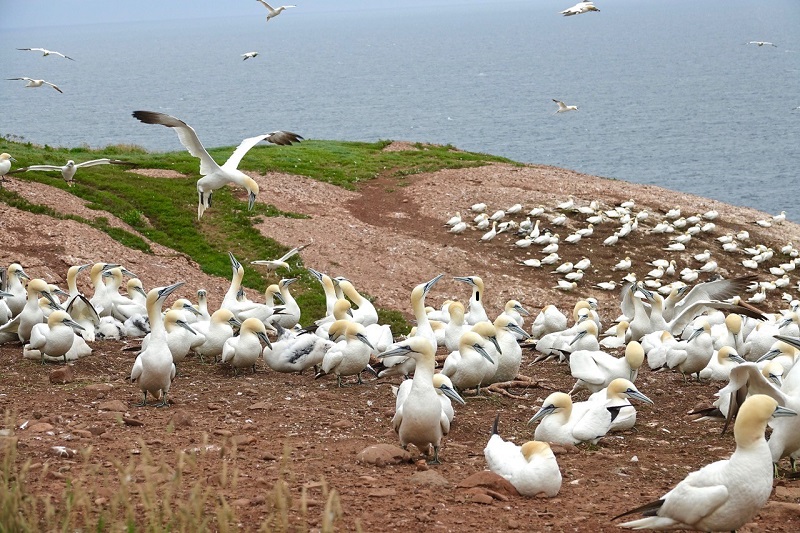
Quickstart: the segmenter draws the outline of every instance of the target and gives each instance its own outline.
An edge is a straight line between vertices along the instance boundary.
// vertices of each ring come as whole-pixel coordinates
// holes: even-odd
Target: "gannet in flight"
[[[39,51],[43,53],[43,56],[55,55],[63,57],[63,58],[75,61],[74,59],[59,52],[50,50],[43,48],[19,48],[16,50],[25,51]]]
[[[294,5],[290,5],[280,6],[276,8],[271,7],[268,3],[262,0],[257,0],[269,10],[269,13],[266,20],[268,23],[271,18],[278,16],[285,9],[297,7]]]
[[[248,59],[256,57],[259,53],[255,51],[251,51],[253,52],[248,52],[240,55],[243,57],[243,61]]]
[[[281,267],[288,269],[290,269],[290,265],[286,261],[290,258],[310,245],[310,243],[293,248],[277,260],[259,260],[251,261],[251,264],[266,266],[268,271],[271,272],[275,271]]]
[[[591,11],[595,11],[599,12],[600,10],[594,6],[591,1],[584,1],[577,4],[559,13],[565,16],[571,16],[590,12]]]
[[[745,44],[754,44],[760,47],[766,45],[774,47],[778,46],[771,42],[761,41],[751,41]]]
[[[260,141],[265,140],[271,143],[281,145],[289,145],[295,142],[299,142],[304,139],[295,133],[284,131],[276,131],[243,140],[226,162],[221,167],[216,163],[203,146],[193,128],[175,117],[162,113],[147,111],[135,111],[131,114],[143,123],[150,124],[157,124],[176,129],[180,141],[190,154],[200,159],[200,173],[203,177],[197,181],[197,189],[199,197],[198,210],[198,219],[202,217],[203,213],[210,205],[213,191],[222,187],[228,183],[235,183],[247,189],[249,197],[248,209],[252,209],[259,189],[257,183],[251,178],[237,169],[241,160],[248,151]]]
[[[133,163],[112,159],[104,158],[84,162],[76,164],[73,160],[68,160],[66,164],[62,166],[52,165],[33,165],[16,169],[13,173],[32,171],[60,171],[62,176],[70,187],[74,185],[74,176],[79,168],[88,167],[99,165],[111,164],[124,165],[134,165]]]
[[[573,105],[567,106],[564,102],[554,99],[552,100],[558,105],[558,109],[553,113],[555,114],[576,110],[578,110],[578,106]]]
[[[52,87],[60,93],[64,93],[59,87],[52,83],[41,79],[34,79],[27,77],[21,77],[17,78],[10,78],[6,80],[20,80],[28,82],[25,87],[31,88],[40,87],[44,84],[48,85]]]

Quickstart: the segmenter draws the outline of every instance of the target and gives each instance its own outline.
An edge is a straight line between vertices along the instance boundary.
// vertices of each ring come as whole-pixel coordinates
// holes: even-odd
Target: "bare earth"
[[[0,346],[0,407],[11,413],[0,441],[16,442],[19,462],[31,461],[28,490],[60,502],[67,480],[92,470],[99,482],[88,489],[99,509],[108,504],[120,478],[113,464],[135,461],[144,454],[174,467],[179,450],[198,455],[195,464],[183,474],[186,495],[196,483],[210,487],[233,506],[243,530],[253,530],[271,511],[272,489],[279,477],[287,479],[291,497],[290,524],[320,528],[324,502],[323,485],[338,490],[343,514],[337,523],[337,530],[404,531],[422,528],[433,531],[615,531],[610,517],[659,497],[693,469],[730,455],[734,447],[732,433],[721,435],[721,424],[692,422],[686,413],[697,405],[710,402],[722,383],[684,384],[680,374],[642,370],[636,384],[656,405],[641,408],[636,430],[602,439],[598,446],[555,447],[565,483],[556,499],[526,498],[492,489],[458,487],[461,482],[486,467],[483,452],[495,414],[501,413],[500,434],[520,444],[533,437],[527,422],[550,391],[570,389],[573,383],[568,367],[549,362],[528,366],[534,355],[526,352],[521,373],[537,380],[536,386],[511,388],[512,395],[467,396],[467,405],[457,407],[455,422],[441,452],[442,465],[432,466],[411,462],[380,466],[357,461],[358,454],[370,445],[399,443],[391,428],[394,401],[388,381],[365,377],[365,384],[337,389],[335,379],[274,373],[261,364],[256,373],[234,377],[231,369],[190,358],[173,384],[170,409],[132,407],[142,398],[138,387],[126,382],[136,352],[121,349],[139,342],[97,342],[92,355],[73,364],[74,382],[52,385],[47,376],[61,365],[42,366],[22,359],[20,345]],[[752,273],[740,265],[745,254],[725,254],[714,238],[746,228],[752,236],[747,244],[764,243],[777,251],[767,267],[787,261],[777,250],[789,241],[800,242],[800,226],[789,222],[764,229],[752,223],[767,214],[658,188],[588,176],[550,167],[493,165],[477,169],[444,171],[401,178],[381,177],[352,192],[302,177],[280,174],[254,176],[262,189],[258,199],[284,210],[309,214],[309,219],[266,218],[260,231],[288,246],[314,241],[302,254],[305,265],[333,275],[345,275],[379,306],[410,312],[410,289],[442,272],[447,274],[427,298],[436,308],[446,299],[468,300],[470,290],[451,276],[480,275],[486,284],[484,306],[494,317],[510,297],[519,300],[534,316],[550,302],[568,312],[580,297],[597,297],[605,327],[619,314],[618,295],[593,288],[594,283],[622,277],[610,267],[627,254],[641,280],[652,267],[645,262],[658,258],[676,259],[679,268],[701,266],[690,256],[710,248],[725,278]],[[1,206],[0,211],[0,264],[21,263],[29,274],[61,285],[69,265],[98,261],[119,262],[140,276],[146,288],[185,280],[177,296],[192,298],[198,288],[208,289],[211,309],[218,305],[230,281],[203,274],[191,259],[154,244],[152,256],[120,246],[105,234],[73,221],[59,221]],[[609,222],[596,226],[594,235],[575,245],[561,244],[561,261],[589,257],[593,264],[574,293],[553,291],[557,278],[551,268],[530,269],[517,261],[540,256],[538,247],[515,249],[511,236],[501,235],[490,243],[478,243],[483,232],[471,229],[460,235],[450,235],[442,224],[458,210],[466,217],[471,203],[487,202],[490,212],[520,202],[526,212],[538,204],[549,207],[541,225],[548,228],[557,204],[571,197],[581,206],[596,198],[607,208],[629,199],[652,214],[637,232],[610,249],[600,245],[618,224]],[[646,234],[670,207],[680,206],[685,216],[718,209],[717,229],[694,238],[683,253],[665,252],[666,237]],[[800,487],[795,480],[781,478],[767,506],[742,531],[800,531]],[[79,200],[55,188],[10,178],[5,185],[34,202],[88,218],[104,216],[113,224],[125,225],[108,214],[90,210]],[[136,471],[131,483],[167,483],[172,468]],[[582,215],[569,212],[570,225],[557,231],[563,237],[586,224]],[[761,307],[772,312],[785,306],[775,290]],[[56,457],[50,448],[63,445],[78,452],[75,457]],[[239,474],[235,484],[223,481],[221,465]],[[757,273],[762,280],[774,279],[763,266]],[[796,296],[798,276],[791,272],[792,294]],[[300,508],[301,493],[307,493],[307,513]],[[412,149],[412,145],[397,143],[391,149]],[[412,447],[412,462],[421,457]]]

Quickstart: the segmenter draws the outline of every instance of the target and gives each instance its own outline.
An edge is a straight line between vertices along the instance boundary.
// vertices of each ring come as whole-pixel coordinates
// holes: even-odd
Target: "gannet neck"
[[[349,312],[351,308],[351,305],[349,301],[345,299],[338,299],[334,305],[333,316],[335,320],[349,320],[350,317]]]
[[[448,310],[450,318],[450,322],[458,326],[463,326],[465,318],[465,309],[463,305],[459,302],[453,302],[448,306]]]
[[[338,283],[343,292],[345,296],[351,300],[357,307],[361,307],[363,303],[364,299],[360,294],[348,280],[343,280]]]
[[[625,354],[625,359],[632,370],[636,370],[640,368],[644,361],[645,354],[642,345],[637,341],[630,341],[626,347]]]
[[[768,420],[775,414],[779,407],[777,401],[768,396],[760,394],[756,394],[748,398],[741,407],[736,419],[734,426],[734,433],[737,449],[748,449],[756,446],[765,441],[765,431]]]

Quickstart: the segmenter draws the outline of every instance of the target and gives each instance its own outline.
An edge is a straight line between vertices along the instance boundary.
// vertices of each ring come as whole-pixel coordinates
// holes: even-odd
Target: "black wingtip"
[[[492,435],[499,435],[498,429],[500,414],[498,413],[493,423],[492,430]]]
[[[633,514],[640,513],[646,516],[655,516],[664,503],[664,499],[660,499],[648,503],[644,505],[628,511],[616,516],[611,519],[612,521]]]

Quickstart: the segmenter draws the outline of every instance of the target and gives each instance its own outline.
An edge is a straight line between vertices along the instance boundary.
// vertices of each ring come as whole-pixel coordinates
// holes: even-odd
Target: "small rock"
[[[231,438],[231,442],[236,446],[242,446],[251,444],[255,442],[256,438],[251,435],[236,435]]]
[[[267,410],[271,408],[271,405],[267,402],[258,402],[248,407],[248,410]]]
[[[800,499],[800,488],[783,486],[778,486],[775,490],[775,497],[788,500],[793,500]]]
[[[51,384],[66,384],[75,381],[75,375],[71,364],[63,367],[58,368],[50,372],[49,376],[49,380]]]
[[[143,422],[137,419],[127,417],[123,417],[123,421],[125,425],[135,427],[143,426],[144,424]]]
[[[348,420],[341,420],[332,424],[332,427],[339,428],[347,428],[352,427],[353,424]]]
[[[508,497],[516,497],[520,495],[511,483],[504,478],[490,471],[486,470],[475,473],[458,483],[458,488],[463,488],[482,487]]]
[[[427,463],[424,459],[421,459],[415,462],[417,472],[418,471],[425,471],[429,470],[429,466]]]
[[[193,424],[193,420],[190,414],[183,410],[174,411],[169,423],[173,428],[186,427],[191,427]]]
[[[241,499],[237,499],[232,502],[233,506],[238,507],[243,507],[251,505],[251,500],[246,498],[239,498]]]
[[[126,404],[119,400],[113,400],[104,402],[99,405],[99,409],[104,411],[121,412],[126,412],[128,408]]]
[[[36,423],[29,426],[28,431],[35,433],[42,433],[51,431],[55,428],[52,425],[44,422],[39,422],[41,423]]]
[[[106,432],[106,428],[102,426],[92,426],[86,429],[94,436],[98,436],[101,435]]]
[[[80,437],[81,438],[89,438],[93,437],[93,435],[90,431],[86,430],[73,430],[72,433],[76,436]]]
[[[91,384],[84,387],[84,390],[99,393],[105,393],[109,392],[114,389],[113,385],[104,383],[99,383],[95,384]]]
[[[508,529],[516,530],[521,528],[521,523],[513,518],[508,520],[507,525]]]
[[[229,437],[233,434],[231,431],[223,429],[217,429],[212,432],[216,435],[225,437]]]
[[[13,436],[14,433],[12,429],[0,429],[0,437],[8,437]]]
[[[393,464],[398,464],[402,462],[411,462],[411,456],[407,451],[397,446],[383,443],[370,446],[359,452],[356,458],[357,462],[382,466]]]
[[[392,488],[380,488],[371,491],[368,493],[368,497],[378,497],[380,498],[385,497],[396,496],[396,490]]]
[[[101,506],[108,502],[107,498],[99,497],[94,500],[95,505],[100,506]]]
[[[570,444],[551,444],[550,447],[554,455],[560,455],[578,453],[580,452],[580,449],[574,445]]]
[[[479,493],[472,496],[472,502],[488,505],[492,504],[494,500],[489,494]]]
[[[429,471],[415,472],[411,477],[411,483],[419,485],[426,485],[444,487],[449,487],[453,485],[441,475],[432,470],[427,470]]]
[[[277,460],[277,457],[273,454],[268,452],[264,452],[261,456],[261,460],[266,461],[273,461]]]

